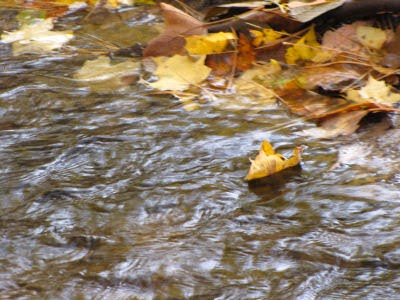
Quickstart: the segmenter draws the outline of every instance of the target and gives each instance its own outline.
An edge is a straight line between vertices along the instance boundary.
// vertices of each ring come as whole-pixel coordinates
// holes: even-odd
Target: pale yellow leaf
[[[383,104],[392,105],[400,101],[400,94],[392,92],[391,86],[387,85],[385,81],[381,81],[377,80],[370,76],[365,86],[358,90],[351,90],[347,91],[347,99],[358,102],[371,102]]]
[[[13,55],[19,55],[25,53],[39,53],[48,52],[61,47],[71,39],[74,37],[72,31],[50,31],[53,27],[53,18],[48,18],[46,19],[37,19],[28,24],[24,24],[16,31],[3,33],[1,36],[1,41],[8,43],[12,43],[13,51]]]
[[[316,38],[314,27],[312,26],[308,32],[291,47],[286,50],[285,57],[287,64],[295,64],[299,60],[311,60],[321,51],[320,46]]]
[[[276,93],[272,90],[272,85],[276,83],[277,75],[281,73],[281,65],[276,61],[271,59],[271,62],[260,65],[257,65],[250,69],[245,71],[240,77],[234,79],[233,82],[232,87],[225,92],[227,93],[219,93],[213,96],[213,99],[209,101],[215,106],[221,109],[228,110],[244,110],[253,112],[257,112],[265,109],[275,104],[277,97]]]
[[[216,33],[212,33],[204,36],[200,35],[197,35],[185,37],[186,43],[185,47],[189,54],[194,55],[203,55],[219,53],[223,52],[226,47],[231,40],[235,40],[236,36],[230,32],[220,32]]]
[[[192,85],[197,85],[207,78],[211,70],[210,68],[204,65],[205,55],[195,58],[197,59],[187,56],[175,55],[171,57],[157,57],[152,59],[158,64],[154,75],[158,76],[158,80],[149,84],[149,86],[159,90],[183,91],[187,89]]]
[[[298,20],[305,23],[315,18],[324,13],[334,9],[342,5],[346,0],[316,0],[314,1],[309,1],[305,2],[301,1],[290,1],[287,6],[290,10],[290,14]]]
[[[358,41],[363,45],[368,48],[374,49],[377,50],[381,49],[383,45],[386,41],[387,39],[387,35],[385,31],[379,28],[377,28],[369,26],[358,26],[356,30],[356,33]]]
[[[73,78],[81,83],[81,84],[89,86],[92,90],[100,92],[108,92],[129,85],[133,81],[128,79],[137,76],[138,78],[140,71],[140,63],[133,61],[127,61],[116,64],[111,64],[111,59],[107,56],[101,56],[94,60],[90,60],[85,62],[81,69],[80,69],[74,73]]]

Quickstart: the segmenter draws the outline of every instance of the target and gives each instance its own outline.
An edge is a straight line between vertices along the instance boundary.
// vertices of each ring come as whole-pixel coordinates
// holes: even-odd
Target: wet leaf
[[[316,138],[333,138],[341,135],[345,136],[349,135],[353,133],[359,128],[359,124],[360,120],[368,114],[368,110],[358,110],[354,111],[345,111],[342,113],[338,113],[326,118],[320,122],[318,127],[305,130],[301,133],[304,135],[309,136]]]
[[[206,65],[212,69],[212,73],[214,76],[221,77],[226,77],[233,73],[232,72],[232,71],[234,67],[235,56],[231,53],[225,53],[221,54],[215,54],[207,55],[206,61]]]
[[[332,111],[336,111],[348,106],[349,102],[347,100],[337,97],[332,97],[305,90],[305,89],[299,87],[297,81],[292,81],[287,83],[280,89],[276,91],[280,98],[283,103],[289,108],[291,112],[298,115],[305,116],[310,119],[318,119],[324,116],[328,113]]]
[[[80,69],[72,76],[82,84],[89,86],[92,90],[100,92],[112,91],[116,89],[127,85],[131,83],[127,78],[134,76],[137,77],[140,71],[140,63],[132,61],[127,61],[116,64],[111,64],[111,59],[107,56],[101,56],[94,60],[90,60],[85,62],[81,69]]]
[[[368,48],[371,48],[377,50],[381,49],[384,43],[385,43],[387,39],[387,35],[385,31],[379,28],[377,28],[369,26],[358,26],[356,30],[356,34],[358,39],[361,44]]]
[[[186,43],[185,47],[189,54],[194,55],[202,55],[219,53],[223,52],[226,47],[231,40],[235,40],[236,36],[230,32],[220,32],[218,33],[212,33],[205,36],[198,35],[185,37]]]
[[[250,39],[246,37],[247,36],[241,33],[239,35],[239,39],[237,48],[236,69],[240,71],[244,71],[250,69],[253,65],[254,61],[255,63],[256,55],[255,50],[251,43]]]
[[[253,37],[252,44],[257,47],[265,43],[275,41],[282,37],[282,36],[286,34],[285,32],[281,32],[273,30],[273,29],[266,28],[261,31],[257,30],[252,30],[250,29],[249,31]]]
[[[276,103],[276,95],[272,90],[261,85],[257,83],[253,80],[247,80],[239,78],[234,81],[234,86],[226,92],[222,94],[214,95],[211,104],[216,107],[223,110],[238,111],[242,111],[246,110],[248,112],[252,111],[254,112],[258,112],[267,108]]]
[[[13,51],[13,55],[19,55],[25,53],[40,53],[52,51],[61,47],[71,39],[74,37],[72,31],[50,31],[53,27],[53,18],[49,18],[45,19],[36,19],[28,24],[23,24],[19,30],[1,34],[1,41],[8,43],[12,43]]]
[[[352,100],[359,103],[366,102],[371,102],[381,104],[392,105],[400,101],[400,94],[392,92],[392,88],[383,81],[377,80],[370,76],[365,86],[358,90],[351,90],[347,91],[347,99]]]
[[[301,155],[302,147],[296,147],[294,150],[293,156],[286,160],[281,154],[275,152],[273,148],[269,142],[263,141],[260,149],[258,154],[254,160],[250,159],[251,165],[248,173],[244,179],[248,181],[265,177],[281,171],[288,168],[296,166],[300,163],[301,159]]]
[[[208,55],[206,63],[213,71],[213,75],[222,76],[230,75],[236,71],[244,71],[250,69],[253,65],[256,59],[256,55],[255,50],[250,41],[245,35],[241,33],[237,42],[236,48],[231,51],[226,53],[214,54]]]
[[[361,43],[358,39],[357,35],[357,31],[359,27],[368,27],[369,23],[365,21],[357,21],[350,24],[346,24],[337,29],[328,31],[323,35],[322,40],[322,48],[332,49],[337,54],[342,53],[351,54],[355,56],[362,54],[369,55],[369,53]]]
[[[339,90],[346,87],[350,83],[362,77],[362,75],[354,69],[346,68],[346,66],[337,64],[337,65],[325,67],[313,67],[307,68],[302,70],[300,74],[297,78],[297,80],[304,89],[311,90],[316,89],[314,88],[319,87],[327,91],[334,91]]]
[[[157,57],[153,59],[158,66],[154,74],[158,76],[158,80],[148,84],[153,88],[164,91],[166,90],[179,91],[183,91],[187,89],[192,85],[197,85],[207,78],[211,70],[210,68],[204,65],[206,55],[195,58],[197,59],[187,56],[175,55],[172,57]]]
[[[98,5],[103,6],[107,8],[111,8],[111,9],[119,7],[121,5],[133,5],[134,1],[132,0],[86,0],[82,1],[72,0],[53,0],[49,2],[54,2],[55,4],[62,5],[66,5],[68,6],[73,5],[77,2],[84,2],[92,6]]]
[[[321,15],[342,5],[346,0],[315,0],[313,1],[309,1],[305,2],[301,1],[291,1],[287,4],[290,10],[290,14],[295,18],[300,21],[305,23]]]
[[[312,60],[317,54],[320,50],[320,45],[317,41],[315,33],[314,26],[312,26],[309,31],[292,46],[287,49],[285,56],[286,62],[289,64],[295,64],[299,60]]]
[[[203,35],[207,33],[204,23],[200,21],[182,11],[166,3],[161,3],[160,6],[163,14],[165,26],[164,31],[158,36],[150,41],[143,52],[144,57],[155,56],[171,56],[175,54],[184,54],[185,52],[184,45],[185,47],[185,41],[184,36],[199,35]]]

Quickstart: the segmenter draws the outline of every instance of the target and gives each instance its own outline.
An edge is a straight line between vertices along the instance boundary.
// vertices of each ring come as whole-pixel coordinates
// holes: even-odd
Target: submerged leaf
[[[338,113],[326,118],[320,123],[318,127],[305,130],[300,134],[317,138],[333,138],[341,135],[346,136],[350,135],[356,131],[359,127],[360,120],[368,114],[368,110],[358,110],[354,111],[345,111],[342,113]]]
[[[159,79],[156,81],[148,84],[152,87],[159,90],[183,91],[187,89],[192,85],[197,85],[207,78],[211,70],[210,68],[204,65],[204,63],[206,56],[204,55],[197,59],[187,56],[175,55],[172,57],[159,57],[153,58],[157,65],[157,68],[155,72]]]
[[[254,160],[250,159],[251,165],[248,173],[244,179],[248,181],[265,177],[281,171],[288,168],[296,166],[300,163],[301,159],[301,155],[302,147],[296,147],[294,150],[293,156],[286,160],[281,154],[275,152],[273,148],[269,142],[263,141],[260,149],[258,154]]]
[[[97,58],[98,59],[86,61],[82,67],[74,75],[74,79],[78,80],[82,84],[88,85],[92,90],[100,92],[111,91],[127,85],[131,82],[125,79],[134,76],[138,76],[140,67],[140,63],[132,61],[126,61],[121,63],[110,65],[111,61],[109,57],[105,56],[101,56]]]
[[[6,43],[12,43],[13,49],[13,55],[19,55],[25,53],[39,53],[48,52],[61,47],[71,39],[74,37],[72,31],[50,31],[53,27],[53,18],[48,18],[46,19],[37,19],[28,24],[23,24],[19,30],[14,32],[4,33],[1,36],[1,40]]]

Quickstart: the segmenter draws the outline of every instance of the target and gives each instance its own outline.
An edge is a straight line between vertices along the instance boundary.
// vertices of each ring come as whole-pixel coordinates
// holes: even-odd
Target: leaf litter
[[[164,31],[149,42],[143,52],[143,57],[150,57],[156,67],[147,75],[148,79],[138,81],[153,89],[180,97],[188,110],[200,107],[195,101],[202,98],[226,108],[262,110],[280,101],[293,114],[316,123],[317,127],[303,133],[318,138],[334,138],[341,135],[351,135],[358,129],[360,120],[370,113],[383,112],[399,112],[395,106],[400,100],[400,95],[394,87],[399,81],[397,68],[400,64],[395,58],[400,55],[396,50],[400,44],[400,34],[375,27],[369,22],[359,21],[319,34],[313,24],[306,30],[295,31],[299,24],[308,22],[340,5],[345,1],[316,0],[311,2],[291,1],[286,6],[275,1],[266,4],[275,8],[263,10],[261,5],[247,6],[251,10],[242,16],[221,22],[218,32],[208,32],[214,26],[168,4],[160,3],[165,23]],[[110,91],[136,82],[143,69],[142,64],[146,62],[127,60],[121,63],[114,63],[107,56],[101,56],[94,60],[87,61],[74,75],[74,79],[96,91]],[[2,41],[13,44],[14,55],[32,52],[53,51],[60,48],[74,37],[72,31],[53,31],[53,19],[47,18],[28,24],[23,24],[19,30],[2,34]],[[275,153],[269,142],[263,141],[258,157],[253,162],[246,180],[264,177],[299,164],[301,159],[300,148],[296,146],[293,157],[286,159]],[[107,1],[108,7],[117,7],[117,1]]]
[[[245,26],[233,33],[231,26],[224,32],[208,33],[203,31],[201,35],[184,34],[185,46],[182,43],[180,53],[188,57],[199,55],[207,55],[204,63],[211,69],[207,76],[205,73],[192,83],[190,71],[184,75],[189,79],[182,85],[174,83],[162,84],[163,80],[159,69],[155,74],[161,77],[161,83],[156,82],[151,86],[162,90],[171,90],[175,86],[177,91],[189,90],[191,85],[201,85],[201,89],[208,92],[199,94],[213,95],[207,99],[223,99],[221,91],[215,92],[215,83],[221,83],[220,88],[226,88],[225,96],[231,91],[245,97],[238,96],[238,103],[245,104],[247,99],[264,99],[252,103],[261,110],[278,101],[286,105],[291,112],[316,122],[317,127],[300,133],[317,138],[334,138],[341,135],[348,136],[354,133],[359,127],[360,121],[371,112],[399,112],[394,105],[400,101],[400,94],[387,82],[381,79],[397,73],[395,69],[380,64],[388,53],[384,46],[395,36],[364,21],[358,21],[351,24],[347,24],[318,36],[313,24],[305,34],[288,33],[279,29],[275,30],[266,22],[263,27]],[[305,22],[341,5],[344,1],[319,0],[310,2],[291,1],[288,6],[291,15],[301,21]],[[268,63],[274,61],[279,65],[278,71],[264,81],[259,79],[256,71],[251,75],[261,61]],[[191,26],[204,29],[208,25],[200,20],[196,22],[189,18]],[[264,163],[258,164],[252,161],[252,169],[271,169],[270,165]],[[268,148],[263,142],[258,158],[267,156],[264,150]],[[257,178],[270,175],[270,171],[258,172]],[[292,70],[290,77],[284,70],[288,64]],[[191,72],[198,72],[203,60]],[[158,59],[158,63],[161,69],[165,59]],[[168,56],[172,47],[162,55]],[[278,156],[272,156],[276,165]],[[264,47],[273,41],[272,47]],[[245,178],[251,180],[253,175]],[[166,27],[167,32],[172,30]],[[279,167],[274,171],[283,169]],[[225,109],[232,106],[226,105]]]

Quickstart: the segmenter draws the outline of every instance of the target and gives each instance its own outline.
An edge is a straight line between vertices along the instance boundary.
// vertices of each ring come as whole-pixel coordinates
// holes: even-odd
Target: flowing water
[[[400,131],[395,128],[371,135],[368,128],[350,137],[331,140],[312,139],[296,133],[315,125],[302,122],[288,124],[292,117],[279,105],[256,112],[224,109],[205,103],[199,110],[187,111],[173,97],[149,94],[143,85],[133,84],[121,90],[109,92],[95,92],[68,79],[88,57],[82,54],[25,55],[13,57],[8,44],[1,44],[0,81],[0,207],[0,299],[383,299],[400,299],[400,145]],[[267,139],[282,153],[289,156],[294,146],[304,146],[302,168],[258,186],[250,186],[243,180],[249,166],[248,157],[255,157],[262,139]],[[91,35],[120,44],[130,31],[131,36],[124,46],[143,41],[155,32],[151,27],[156,16],[146,13],[146,8],[137,7],[126,11],[122,29],[93,25],[74,30],[82,34],[74,43],[84,49],[87,43],[83,37]],[[73,15],[64,19],[64,28],[72,25],[77,18]],[[12,19],[13,11],[3,9],[3,20]]]

